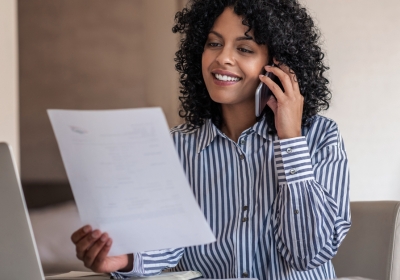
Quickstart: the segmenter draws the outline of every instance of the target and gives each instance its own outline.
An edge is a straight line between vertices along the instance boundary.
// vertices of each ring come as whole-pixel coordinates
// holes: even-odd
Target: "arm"
[[[296,270],[306,270],[314,268],[330,260],[336,253],[340,244],[344,238],[350,227],[349,190],[349,179],[347,158],[340,135],[335,124],[331,123],[323,137],[312,140],[318,142],[316,151],[311,158],[305,137],[299,137],[274,142],[275,154],[275,161],[277,166],[279,187],[278,195],[275,204],[273,218],[275,238],[277,243],[277,248],[289,264]]]
[[[105,273],[110,273],[116,279],[122,279],[134,276],[147,276],[159,274],[162,270],[176,266],[184,252],[184,248],[160,250],[117,256],[108,256],[112,244],[112,240],[107,233],[103,233],[98,230],[92,230],[91,226],[87,225],[72,233],[71,239],[76,248],[77,258],[83,261],[84,265],[88,268],[96,272]]]
[[[273,81],[269,78],[261,75],[260,78],[274,93],[267,103],[274,113],[275,123],[279,140],[274,143],[275,161],[278,173],[279,190],[272,211],[273,224],[277,248],[281,253],[282,257],[296,270],[308,270],[327,262],[336,254],[338,247],[348,231],[351,224],[350,219],[348,188],[349,186],[347,158],[341,138],[336,126],[332,121],[325,121],[317,120],[318,124],[311,127],[308,135],[313,154],[311,155],[305,138],[301,136],[301,129],[304,101],[304,97],[300,92],[298,80],[294,72],[287,66],[274,59],[274,63],[279,67],[266,66],[266,71],[271,72],[279,78],[284,88],[284,91]]]
[[[134,253],[133,264],[133,270],[129,272],[114,272],[110,274],[116,279],[123,279],[128,278],[134,276],[148,276],[160,274],[162,270],[174,267],[177,265],[184,252],[184,248],[179,248],[177,249],[170,249],[162,250],[150,251],[139,253]]]

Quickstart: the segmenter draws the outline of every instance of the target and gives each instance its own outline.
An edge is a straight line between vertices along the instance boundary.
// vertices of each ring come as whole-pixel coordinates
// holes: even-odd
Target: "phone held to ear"
[[[267,104],[267,102],[273,93],[272,92],[268,87],[267,85],[262,82],[260,82],[260,83],[256,90],[255,97],[255,113],[256,117],[260,116],[264,108]],[[283,90],[283,87],[278,77],[273,74],[272,72],[268,72],[264,75],[270,78]]]

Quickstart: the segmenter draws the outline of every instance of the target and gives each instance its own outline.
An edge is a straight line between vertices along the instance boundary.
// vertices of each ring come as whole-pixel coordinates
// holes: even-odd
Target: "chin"
[[[211,99],[215,102],[217,103],[224,104],[234,104],[238,101],[233,98],[232,99],[232,95],[225,96],[228,94],[221,95],[223,94],[213,94],[215,95],[210,94]]]

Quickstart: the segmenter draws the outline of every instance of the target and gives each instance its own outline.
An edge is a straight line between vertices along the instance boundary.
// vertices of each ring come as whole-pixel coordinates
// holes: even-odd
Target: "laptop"
[[[0,267],[1,279],[16,279],[45,280],[29,217],[16,165],[10,146],[6,143],[0,143],[0,244]]]
[[[10,146],[6,143],[0,142],[0,280],[37,280],[71,279],[99,280],[110,279],[109,275],[84,272],[74,272],[52,276],[45,277],[42,268],[28,212],[15,161]],[[169,273],[168,278],[165,273],[160,275],[163,280],[174,280],[195,279],[200,277],[201,273],[193,271],[185,271],[181,272],[173,272]],[[148,280],[157,279],[156,275],[153,279],[151,276]],[[139,278],[130,278],[133,279],[141,279]]]
[[[9,280],[34,280],[57,279],[78,279],[75,277],[68,276],[63,278],[62,275],[45,277],[42,268],[28,212],[15,161],[10,146],[6,143],[0,143],[0,279]],[[83,279],[109,279],[109,277],[104,275],[101,276],[93,275],[95,277],[83,277]]]

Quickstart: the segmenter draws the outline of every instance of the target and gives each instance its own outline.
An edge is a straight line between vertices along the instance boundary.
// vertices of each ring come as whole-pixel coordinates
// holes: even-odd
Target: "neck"
[[[221,129],[221,131],[231,139],[237,143],[239,137],[243,131],[254,125],[256,123],[256,119],[253,107],[249,106],[246,107],[242,106],[222,105],[223,123]]]

